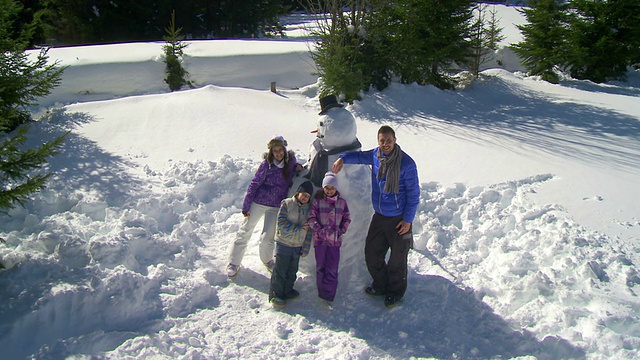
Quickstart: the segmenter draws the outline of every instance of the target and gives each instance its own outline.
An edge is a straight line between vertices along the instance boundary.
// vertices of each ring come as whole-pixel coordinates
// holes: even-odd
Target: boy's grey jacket
[[[312,237],[312,230],[305,231],[301,226],[308,220],[310,205],[309,203],[302,205],[293,197],[282,200],[278,214],[275,238],[277,242],[290,247],[302,247],[302,254],[308,254],[310,248]]]

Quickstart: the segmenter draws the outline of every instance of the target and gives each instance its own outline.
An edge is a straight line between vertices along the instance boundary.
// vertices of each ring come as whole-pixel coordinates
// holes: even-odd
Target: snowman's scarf
[[[380,147],[378,150],[378,158],[380,162],[380,166],[378,170],[377,178],[382,179],[386,177],[386,182],[384,191],[387,193],[392,193],[397,194],[399,191],[399,179],[402,156],[402,152],[399,145],[396,144],[390,154],[385,156]]]
[[[313,145],[316,150],[316,154],[314,158],[311,162],[311,165],[308,172],[305,176],[307,178],[317,187],[321,187],[324,176],[329,169],[328,158],[331,155],[339,154],[348,151],[355,150],[361,148],[361,144],[357,138],[356,138],[354,142],[348,145],[342,146],[329,150],[323,149],[320,139],[316,139],[313,143]]]

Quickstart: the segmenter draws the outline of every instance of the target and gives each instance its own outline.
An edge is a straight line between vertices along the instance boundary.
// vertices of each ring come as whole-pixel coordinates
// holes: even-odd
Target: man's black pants
[[[399,235],[396,227],[402,219],[402,216],[388,217],[375,213],[372,218],[366,239],[365,250],[365,259],[368,270],[373,280],[372,287],[379,292],[385,292],[387,296],[392,296],[399,299],[403,297],[407,288],[407,261],[408,253],[413,243],[412,234],[411,230],[403,235]],[[390,257],[388,263],[384,260],[389,249],[391,249]]]

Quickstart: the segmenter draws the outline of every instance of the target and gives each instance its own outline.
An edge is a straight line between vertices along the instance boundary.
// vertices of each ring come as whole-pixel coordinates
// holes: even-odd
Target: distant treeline
[[[300,8],[297,0],[22,0],[23,8],[16,23],[16,32],[21,26],[31,24],[34,18],[38,20],[31,45],[45,44],[52,45],[90,44],[129,41],[161,40],[175,10],[175,26],[182,28],[182,34],[194,39],[217,38],[252,37],[278,35],[283,30],[278,21],[278,17]]]
[[[182,28],[181,33],[190,39],[269,37],[281,35],[284,29],[279,22],[279,17],[297,10],[304,10],[307,1],[291,0],[21,0],[23,8],[16,22],[16,32],[22,26],[31,24],[34,19],[38,19],[30,45],[67,45],[90,44],[131,41],[161,40],[170,21],[172,12],[175,11],[175,22],[177,27]],[[478,1],[488,3],[500,3],[510,5],[523,5],[526,0],[505,0],[503,1]],[[342,1],[345,8],[349,7],[351,1]]]

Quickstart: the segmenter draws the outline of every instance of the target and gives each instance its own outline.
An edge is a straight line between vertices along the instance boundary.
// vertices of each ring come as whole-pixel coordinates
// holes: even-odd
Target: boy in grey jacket
[[[305,181],[298,188],[293,197],[284,199],[281,203],[277,218],[275,239],[276,243],[276,259],[270,282],[269,300],[275,307],[285,307],[286,301],[299,297],[299,292],[292,288],[297,277],[300,256],[304,257],[309,253],[312,237],[312,233],[307,223],[310,205],[309,201],[313,192],[313,186],[310,181]]]

